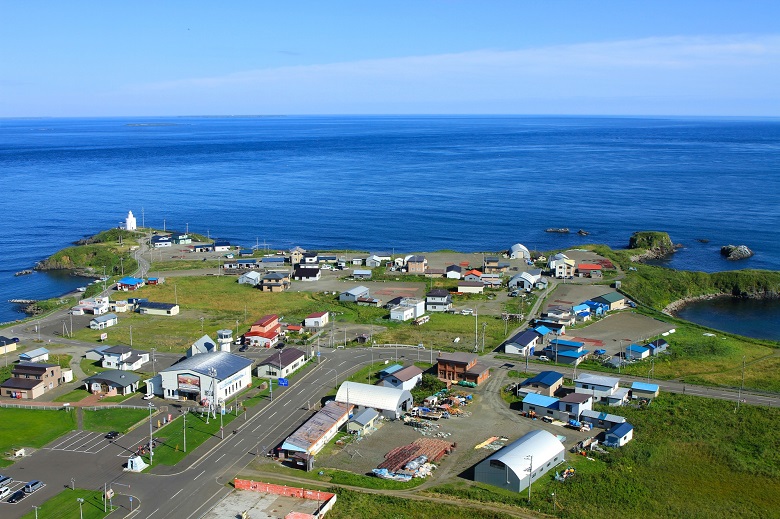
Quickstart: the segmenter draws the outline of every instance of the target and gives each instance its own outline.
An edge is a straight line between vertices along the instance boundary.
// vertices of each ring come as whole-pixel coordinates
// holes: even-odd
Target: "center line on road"
[[[269,416],[269,420],[271,418],[277,414],[277,411],[274,412],[274,413]]]
[[[158,510],[159,512],[159,508],[158,508],[155,510],[147,516],[147,519],[157,512]]]
[[[181,489],[177,492],[171,497],[171,499],[175,498],[180,493],[184,490],[182,489]]]
[[[226,454],[227,453],[223,454],[221,455],[223,456],[221,456],[215,460],[215,462],[219,462],[219,460],[221,460]]]
[[[205,473],[205,470],[203,471],[199,474],[193,479],[198,479],[199,477]]]

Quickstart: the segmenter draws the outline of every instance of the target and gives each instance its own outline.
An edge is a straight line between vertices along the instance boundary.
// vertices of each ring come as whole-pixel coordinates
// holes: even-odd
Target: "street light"
[[[35,510],[35,518],[38,519],[38,511],[40,507],[33,505],[32,506]]]
[[[79,503],[80,515],[80,519],[83,519],[83,510],[82,508],[84,500],[83,498],[77,498],[77,502]]]
[[[150,434],[149,445],[149,450],[150,454],[149,456],[150,462],[150,466],[153,461],[153,434],[152,413],[152,409],[154,409],[153,405],[150,401],[148,405],[149,409],[149,430]]]
[[[529,474],[528,491],[528,499],[529,505],[531,502],[531,485],[532,481],[533,465],[533,455],[529,455],[524,458],[529,460],[529,466],[528,470]]]
[[[211,398],[209,402],[209,410],[211,413],[213,408],[214,417],[212,417],[216,418],[216,410],[215,403],[216,401],[215,386],[217,371],[215,367],[210,367],[208,371],[209,376],[212,378],[212,383]]]
[[[151,348],[152,355],[153,371],[153,376],[156,376],[155,360],[155,356],[156,348]]]

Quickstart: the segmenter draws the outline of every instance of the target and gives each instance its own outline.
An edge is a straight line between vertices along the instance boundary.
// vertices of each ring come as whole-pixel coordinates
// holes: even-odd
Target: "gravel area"
[[[474,394],[474,401],[463,408],[468,416],[440,420],[432,422],[435,426],[430,437],[436,437],[440,432],[445,435],[443,439],[457,443],[456,451],[440,460],[438,470],[433,473],[437,482],[459,475],[465,475],[471,467],[494,452],[486,449],[474,450],[475,446],[493,436],[503,436],[513,441],[531,430],[544,429],[556,435],[567,436],[566,448],[589,435],[540,421],[522,417],[502,400],[499,393],[500,388],[518,379],[506,379],[506,369],[494,369],[491,377],[483,387],[466,391]],[[399,421],[385,421],[376,431],[357,442],[348,444],[327,457],[321,457],[316,461],[319,467],[337,468],[367,475],[381,463],[388,452],[424,436],[416,429]]]

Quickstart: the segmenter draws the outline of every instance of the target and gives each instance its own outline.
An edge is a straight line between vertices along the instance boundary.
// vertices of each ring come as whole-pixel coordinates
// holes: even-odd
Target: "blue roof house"
[[[650,349],[645,347],[640,346],[636,344],[631,344],[625,348],[626,358],[631,359],[635,359],[639,360],[644,359],[650,356]]]
[[[552,397],[555,393],[563,384],[563,374],[553,371],[543,371],[528,379],[521,383],[521,388],[526,389],[532,389],[537,390],[540,394]]]
[[[664,339],[658,339],[653,341],[645,346],[650,349],[651,355],[657,355],[662,352],[666,351],[669,345]]]
[[[531,329],[528,329],[516,334],[504,343],[504,351],[508,354],[517,354],[525,356],[530,356],[534,354],[535,347],[537,346],[540,336],[537,332]]]
[[[634,399],[646,398],[651,399],[657,397],[659,393],[659,386],[656,384],[647,383],[643,382],[633,382],[631,388],[631,398]]]
[[[558,399],[553,397],[532,393],[530,393],[523,399],[521,407],[522,411],[527,413],[534,412],[540,416],[553,416],[558,409]]]
[[[627,422],[612,426],[605,434],[605,444],[610,447],[621,447],[633,439],[633,426]]]

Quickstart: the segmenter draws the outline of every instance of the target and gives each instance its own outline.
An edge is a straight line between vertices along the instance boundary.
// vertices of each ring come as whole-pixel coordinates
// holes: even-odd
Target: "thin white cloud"
[[[107,104],[133,107],[133,112],[144,113],[462,113],[615,113],[691,113],[732,115],[750,105],[747,115],[779,115],[780,97],[775,88],[780,80],[780,35],[652,38],[508,50],[487,49],[461,53],[403,57],[241,71],[226,75],[131,85],[99,97]]]

